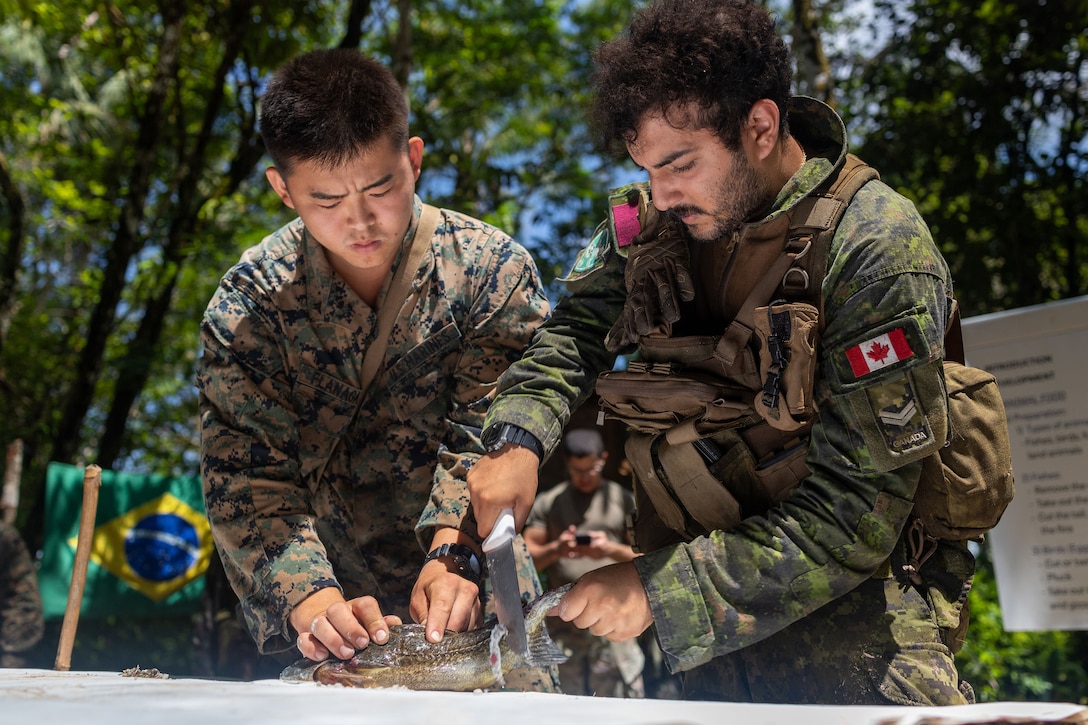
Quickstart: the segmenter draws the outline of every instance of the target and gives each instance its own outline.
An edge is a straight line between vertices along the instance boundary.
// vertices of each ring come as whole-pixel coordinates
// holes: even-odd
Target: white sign
[[[998,526],[989,534],[1005,630],[1015,631],[1088,629],[1088,296],[1070,300],[971,318],[962,323],[967,363],[991,371],[997,378],[1008,416],[1016,494]]]

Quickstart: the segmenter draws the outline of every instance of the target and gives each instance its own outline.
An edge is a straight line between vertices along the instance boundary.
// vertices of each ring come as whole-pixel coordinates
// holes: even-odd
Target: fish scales
[[[433,643],[426,639],[425,627],[418,624],[397,625],[390,628],[390,638],[384,646],[372,643],[347,660],[331,659],[318,663],[303,659],[286,668],[279,677],[286,681],[306,681],[369,688],[398,686],[418,690],[468,691],[492,687],[498,680],[491,662],[491,638],[497,622],[492,619],[486,626],[463,633],[446,633],[441,642]],[[544,594],[526,608],[526,629],[529,641],[529,657],[522,658],[506,645],[505,637],[500,638],[498,649],[502,675],[517,667],[540,667],[564,662],[568,658],[549,637],[545,623],[547,612],[556,605],[571,585],[567,585]]]

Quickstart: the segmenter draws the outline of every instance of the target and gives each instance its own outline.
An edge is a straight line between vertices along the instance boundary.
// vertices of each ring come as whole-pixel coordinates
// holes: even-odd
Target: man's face
[[[728,150],[710,129],[676,128],[660,115],[650,115],[639,124],[636,142],[628,144],[628,151],[633,161],[648,172],[654,206],[660,210],[669,212],[685,225],[694,239],[709,242],[731,235],[769,206],[775,196],[768,183],[750,163],[743,147],[736,151]]]
[[[412,137],[407,152],[386,140],[366,149],[349,162],[332,169],[324,168],[312,161],[295,163],[286,179],[277,169],[268,169],[267,178],[285,204],[296,211],[313,237],[327,252],[331,265],[342,276],[350,281],[362,278],[369,280],[382,279],[389,272],[411,222],[415,185],[420,172],[423,143],[418,137]]]
[[[584,456],[568,456],[566,460],[569,480],[572,486],[583,493],[591,493],[599,487],[601,482],[601,475],[604,465],[604,457],[597,455],[586,455]]]

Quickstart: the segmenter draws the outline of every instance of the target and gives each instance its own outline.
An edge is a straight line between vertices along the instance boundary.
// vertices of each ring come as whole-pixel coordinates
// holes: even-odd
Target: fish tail
[[[529,613],[526,619],[526,626],[528,642],[528,661],[531,666],[543,666],[562,663],[568,661],[568,655],[556,645],[549,635],[545,622],[547,612],[557,605],[565,593],[571,588],[572,584],[568,584],[558,588],[548,591],[532,603],[529,608]]]
[[[310,682],[315,681],[315,672],[324,662],[314,662],[308,659],[303,658],[286,667],[279,675],[279,680],[287,682]]]
[[[528,641],[528,661],[533,666],[542,666],[565,663],[569,658],[567,654],[551,639],[546,627],[542,626],[538,630],[529,634]]]

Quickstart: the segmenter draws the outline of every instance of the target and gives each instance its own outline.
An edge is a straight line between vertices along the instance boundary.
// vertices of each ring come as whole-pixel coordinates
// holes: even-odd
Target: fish
[[[572,585],[568,584],[545,593],[524,607],[529,650],[527,657],[521,657],[506,644],[505,628],[493,617],[481,628],[462,633],[447,632],[439,643],[426,640],[424,625],[412,623],[390,626],[389,639],[383,644],[371,643],[346,661],[332,658],[320,662],[302,659],[286,667],[280,674],[280,680],[287,682],[314,682],[366,688],[402,687],[415,690],[465,691],[483,690],[503,683],[503,676],[515,668],[548,666],[565,662],[569,657],[552,640],[545,625],[546,614],[557,604]]]

